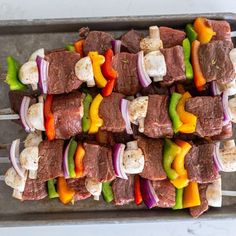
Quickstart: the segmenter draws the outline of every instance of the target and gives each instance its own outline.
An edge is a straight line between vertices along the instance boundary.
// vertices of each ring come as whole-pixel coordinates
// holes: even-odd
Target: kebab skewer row
[[[28,132],[33,131],[38,129],[42,131],[46,130],[46,134],[50,140],[57,138],[67,139],[82,132],[96,133],[99,129],[116,133],[125,131],[129,134],[133,133],[131,123],[139,126],[139,132],[143,133],[149,137],[155,138],[166,137],[172,137],[174,133],[180,132],[189,134],[194,132],[201,137],[214,137],[224,131],[225,127],[231,128],[225,138],[230,138],[232,134],[232,128],[231,121],[235,120],[234,104],[232,98],[228,104],[228,96],[226,91],[221,96],[201,96],[192,98],[189,92],[185,92],[182,87],[182,94],[174,92],[170,97],[156,94],[147,96],[141,96],[131,100],[125,99],[123,95],[118,93],[113,93],[108,97],[102,97],[99,93],[93,100],[89,93],[85,94],[79,92],[75,92],[65,95],[47,95],[44,103],[41,103],[42,97],[40,95],[40,101],[29,106],[31,99],[27,96],[23,97],[20,108],[14,105],[14,100],[19,100],[17,93],[10,93],[10,99],[12,107],[15,111],[19,111],[23,125]],[[217,95],[214,91],[211,95]],[[75,127],[71,130],[70,126]],[[10,114],[7,118],[11,118]],[[16,118],[14,113],[13,118]]]
[[[124,152],[124,144],[119,144],[115,145],[114,150],[113,157],[114,169],[117,177],[121,178],[128,179],[126,173],[130,174],[134,174],[141,173],[141,176],[144,177],[145,169],[146,167],[146,175],[149,174],[148,165],[150,164],[150,160],[144,165],[144,157],[141,149],[137,145],[137,141],[127,143],[127,147]],[[186,171],[183,166],[181,168],[181,158],[184,158],[190,145],[186,142],[178,140],[176,143],[183,146],[180,152],[180,146],[178,146],[171,141],[166,139],[163,154],[163,166],[166,172],[166,174],[170,180],[173,185],[179,189],[181,189],[186,186],[189,182],[186,176],[180,175],[176,178],[177,171]],[[72,139],[66,148],[64,156],[64,176],[68,178],[75,177],[82,177],[81,172],[81,154],[76,153],[75,162],[79,163],[79,167],[80,171],[78,171],[78,166],[74,167],[74,159],[73,158],[77,143]],[[11,158],[13,165],[15,169],[10,168],[6,175],[6,183],[12,187],[19,188],[18,184],[21,183],[21,193],[27,178],[27,176],[20,169],[19,164],[17,164],[17,160],[15,158],[15,146],[16,141],[14,141],[11,148]],[[112,175],[111,170],[105,173],[106,179],[103,177],[98,177],[96,172],[87,173],[86,176],[89,177],[87,185],[91,186],[90,193],[94,193],[97,199],[97,189],[101,189],[102,184],[98,182],[103,181],[110,181],[114,179]],[[20,156],[20,161],[26,169],[31,169],[31,171],[36,171],[37,161],[37,157],[34,158],[33,151],[34,153],[36,149],[36,145],[23,150]],[[229,148],[231,146],[232,151],[236,148],[232,146],[232,142],[229,142],[227,148],[226,153],[223,154],[222,153],[221,164],[223,159],[224,161],[223,166],[225,171],[235,171],[235,160],[228,158]],[[85,173],[87,169],[86,163],[95,163],[92,159],[94,160],[94,154],[91,158],[87,156],[89,151],[91,156],[93,154],[91,150],[95,148],[97,151],[97,145],[89,144],[84,144],[86,150],[85,155],[84,159],[89,158],[88,160],[83,162],[85,166],[84,167]],[[210,175],[201,180],[202,181],[212,182],[218,179],[218,174],[214,173],[212,177],[213,170],[210,170]],[[145,179],[141,179],[144,185],[140,184],[146,188],[151,188],[151,183],[149,180],[144,178]],[[48,180],[49,176],[53,178],[53,176],[47,175],[46,176],[41,174],[41,179],[39,175],[37,176],[39,180]],[[153,198],[149,203],[148,196],[145,202],[149,208],[153,207],[152,202]],[[57,177],[60,173],[59,169],[53,166],[53,170]],[[173,166],[177,165],[175,170],[170,167],[172,161],[175,156]],[[146,145],[147,140],[141,138],[141,144],[142,142]],[[54,145],[59,142],[63,143],[62,139],[57,141],[54,141]],[[103,153],[108,149],[104,147],[102,151]],[[77,151],[80,147],[83,150],[82,146],[78,145]],[[53,144],[45,140],[45,142],[51,145]],[[197,185],[197,182],[194,184],[190,181],[191,185]],[[184,147],[183,144],[188,145],[188,148]],[[31,178],[36,178],[36,176],[28,176]],[[19,177],[21,176],[16,173],[22,174],[23,177]],[[220,167],[219,162],[216,167]],[[43,168],[47,168],[44,163]],[[191,187],[186,187],[188,188],[192,191]],[[60,181],[64,181],[65,184],[65,180],[61,179]],[[153,192],[152,189],[149,189],[149,191]],[[213,153],[210,153],[211,158]],[[208,177],[210,177],[210,180],[207,180]],[[30,152],[27,151],[31,148]],[[203,152],[200,149],[199,152]],[[103,171],[100,168],[99,171]],[[195,176],[194,178],[200,178]],[[216,150],[211,150],[214,152]],[[109,163],[107,167],[109,168]],[[77,171],[75,175],[75,170]],[[63,203],[63,198],[61,200]],[[55,148],[58,150],[58,147]],[[158,147],[160,149],[159,152],[162,150]],[[206,166],[206,163],[203,164]],[[53,152],[56,150],[52,150]],[[224,154],[226,154],[225,158]],[[76,158],[80,158],[79,160]],[[94,166],[91,168],[95,168]],[[144,168],[144,172],[142,171]],[[145,156],[145,150],[144,153]]]
[[[55,94],[69,92],[79,87],[83,81],[87,81],[87,85],[90,87],[95,85],[93,77],[99,88],[107,87],[103,93],[104,96],[109,95],[115,85],[116,91],[127,95],[134,95],[139,91],[140,87],[138,79],[145,88],[152,82],[151,77],[156,81],[165,81],[161,84],[170,85],[175,81],[184,80],[193,78],[192,68],[190,62],[190,41],[197,38],[197,33],[200,34],[198,38],[202,44],[202,50],[197,40],[192,44],[192,60],[194,68],[194,80],[197,87],[203,86],[207,82],[217,80],[222,86],[220,87],[221,91],[225,90],[225,85],[231,88],[231,92],[235,93],[235,84],[234,80],[235,74],[235,49],[229,52],[232,47],[231,38],[227,36],[230,32],[230,27],[228,23],[223,21],[210,21],[204,18],[196,18],[193,29],[189,23],[186,28],[187,35],[189,39],[184,39],[186,33],[165,27],[160,27],[160,32],[157,26],[150,26],[150,35],[142,40],[138,33],[132,30],[123,37],[125,42],[129,36],[138,39],[132,44],[138,44],[136,52],[142,49],[137,55],[126,53],[122,53],[113,58],[113,54],[111,48],[111,42],[112,38],[108,33],[96,31],[87,32],[87,36],[85,40],[79,41],[80,46],[75,48],[77,52],[71,52],[59,50],[50,52],[45,54],[44,49],[40,49],[33,53],[28,62],[23,65],[20,70],[19,75],[21,81],[27,84],[32,84],[35,89],[39,80],[44,93]],[[17,81],[17,70],[19,66],[12,58],[8,58],[9,69],[7,81]],[[13,84],[11,89],[23,89],[24,85]],[[201,58],[209,57],[209,60],[202,63]],[[215,53],[214,55],[205,55],[208,51]],[[170,40],[175,41],[172,46],[168,45]],[[211,66],[211,57],[214,57],[214,61],[213,66]],[[85,54],[89,55],[79,60],[80,56]],[[202,68],[196,69],[199,62]],[[206,68],[211,67],[210,75]],[[209,43],[213,35],[215,40]],[[162,49],[163,44],[161,38],[163,39],[165,49]],[[121,63],[128,61],[126,66]],[[99,54],[97,53],[105,54],[105,58]],[[94,38],[98,38],[94,45]],[[207,36],[207,41],[202,39]],[[183,48],[177,44],[183,44]],[[84,43],[84,49],[80,48]],[[127,76],[130,81],[127,83]],[[57,82],[60,77],[60,84]],[[203,55],[199,54],[200,50]],[[38,69],[36,64],[37,58]],[[204,82],[204,84],[196,84]],[[143,53],[146,53],[145,58]]]

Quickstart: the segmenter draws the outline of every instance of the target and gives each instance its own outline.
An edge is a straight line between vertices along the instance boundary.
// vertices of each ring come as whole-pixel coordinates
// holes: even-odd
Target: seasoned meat
[[[46,183],[44,182],[43,181],[30,179],[28,178],[26,182],[26,183],[22,198],[24,199],[22,200],[40,200],[46,197],[47,196],[47,192]]]
[[[94,144],[84,143],[85,153],[85,155],[83,159],[84,169],[84,173],[86,176],[91,178],[96,181],[100,182],[104,182],[113,180],[115,177],[115,173],[113,168],[112,157],[112,152],[111,148],[101,146],[97,144]]]
[[[80,28],[78,33],[79,37],[83,39],[87,37],[89,32],[89,28],[87,27],[83,27],[81,28]]]
[[[113,181],[112,186],[113,193],[114,197],[114,201],[115,205],[124,205],[134,201],[134,177],[133,175],[129,175],[127,180],[119,178],[117,178]]]
[[[91,51],[98,51],[99,54],[105,54],[108,48],[112,48],[111,42],[113,39],[112,35],[109,33],[101,31],[90,31],[87,35],[87,36],[85,40],[83,48],[85,55],[86,55]]]
[[[55,123],[56,139],[67,139],[82,132],[81,120],[83,115],[83,101],[84,95],[77,91],[69,94],[59,95],[54,96],[53,99],[52,108],[52,112],[54,116]]]
[[[63,176],[62,164],[63,156],[63,151],[64,141],[62,140],[56,140],[52,141],[44,140],[39,145],[39,160],[37,174],[37,179],[41,181],[45,181],[56,178],[60,176]]]
[[[20,112],[21,103],[23,99],[24,96],[27,96],[31,98],[31,102],[30,105],[31,105],[37,102],[37,98],[40,94],[37,92],[31,93],[33,92],[17,91],[9,91],[9,96],[10,106],[11,108],[14,112],[19,114]]]
[[[138,140],[138,147],[141,148],[144,154],[145,161],[144,168],[141,174],[139,175],[145,178],[151,180],[161,180],[166,179],[166,174],[163,168],[162,164],[162,160],[163,142],[161,139],[157,139],[143,138],[139,137]]]
[[[91,195],[92,194],[88,192],[85,186],[85,181],[86,177],[82,177],[82,178],[71,179],[67,179],[67,184],[69,188],[74,190],[75,191],[74,200],[75,201],[83,200],[89,198]]]
[[[215,40],[206,44],[202,44],[200,45],[198,53],[199,57],[199,61],[202,72],[207,82],[209,82],[215,80],[221,84],[225,84],[231,81],[235,78],[235,73],[234,68],[229,56],[229,53],[233,47],[233,46],[232,42],[216,40]]]
[[[114,56],[112,62],[114,69],[118,72],[118,76],[115,87],[115,91],[121,93],[125,95],[135,95],[141,88],[141,86],[139,82],[137,68],[137,54],[125,53],[124,51],[123,53],[119,53]]]
[[[165,95],[169,95],[169,92],[168,87],[161,87],[156,85],[158,84],[152,83],[147,87],[145,89],[144,87],[142,88],[141,93],[144,96],[152,95],[154,94]]]
[[[212,27],[213,31],[217,33],[215,34],[217,35],[213,36],[214,41],[215,40],[220,40],[227,41],[231,42],[231,29],[230,25],[227,21],[221,20],[207,20],[208,24]]]
[[[117,93],[112,93],[110,96],[106,97],[104,97],[101,104],[100,103],[99,111],[99,115],[103,120],[103,125],[101,128],[101,130],[109,131],[114,132],[123,132],[125,129],[125,123],[122,116],[120,108],[120,103],[122,98],[124,98],[125,97],[121,94]]]
[[[214,161],[214,144],[212,144],[206,143],[208,144],[195,145],[194,144],[188,153],[185,158],[185,168],[187,169],[188,177],[190,181],[194,181],[200,183],[208,183],[212,182],[218,178],[218,172],[215,166]]]
[[[233,130],[232,123],[230,120],[230,122],[222,127],[222,129],[221,133],[217,135],[212,137],[211,139],[214,140],[220,140],[218,141],[229,139],[232,137],[233,133]]]
[[[164,95],[149,95],[148,98],[149,98],[148,105],[147,116],[145,117],[144,126],[144,134],[148,136],[149,137],[155,138],[166,137],[172,137],[173,135],[172,123],[171,123],[168,112],[168,96]]]
[[[218,96],[213,97],[207,96],[200,96],[202,97],[197,97],[189,98],[186,102],[186,111],[190,112],[197,116],[197,121],[196,134],[202,137],[209,137],[217,135],[221,133],[223,125],[223,110],[221,98]]]
[[[162,54],[164,55],[167,69],[167,73],[166,74],[163,78],[163,80],[161,83],[162,86],[168,86],[172,84],[177,81],[181,81],[186,80],[185,73],[185,67],[183,50],[182,46],[178,46],[180,45],[174,47],[163,49],[161,49]]]
[[[79,61],[80,57],[80,54],[75,52],[58,50],[60,51],[53,51],[45,55],[45,59],[49,62],[48,75],[47,82],[48,94],[57,94],[68,93],[78,88],[79,88],[82,83],[83,82],[79,80],[75,74],[75,64]]]
[[[158,207],[165,208],[172,208],[175,204],[175,187],[171,184],[169,180],[165,179],[167,180],[156,181],[152,181],[152,184],[157,196],[159,200],[157,204]]]
[[[178,45],[182,45],[182,41],[184,40],[186,35],[184,31],[180,30],[172,29],[174,28],[164,27],[159,27],[160,33],[160,37],[163,43],[163,47],[166,48],[170,48]]]
[[[195,218],[199,217],[201,215],[206,211],[208,210],[209,206],[208,207],[208,202],[206,196],[206,192],[208,185],[209,184],[199,184],[198,187],[199,185],[199,189],[201,204],[199,206],[193,207],[190,208],[190,214]]]
[[[132,30],[129,31],[122,35],[121,40],[123,46],[127,48],[127,50],[131,53],[137,53],[141,50],[140,47],[140,42],[142,38],[142,34],[137,31],[132,29]]]

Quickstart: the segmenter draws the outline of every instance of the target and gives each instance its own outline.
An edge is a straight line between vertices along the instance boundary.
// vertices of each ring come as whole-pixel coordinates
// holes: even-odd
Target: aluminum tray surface
[[[116,37],[120,36],[123,32],[133,28],[147,33],[147,30],[150,25],[163,25],[175,28],[183,29],[186,24],[192,21],[198,15],[170,15],[166,16],[148,16],[126,17],[94,18],[69,19],[18,21],[0,21],[0,75],[6,74],[6,64],[5,59],[8,55],[12,55],[18,59],[22,63],[27,59],[32,52],[39,48],[51,49],[64,47],[67,44],[73,42],[77,39],[77,32],[80,27],[87,26],[91,29],[102,30],[112,32]],[[149,210],[143,205],[138,207],[133,204],[118,207],[112,204],[108,204],[101,200],[98,202],[91,199],[80,201],[73,205],[64,206],[56,200],[27,201],[23,202],[16,200],[11,197],[12,189],[6,186],[4,182],[0,180],[0,226],[50,225],[55,224],[82,224],[110,222],[112,223],[129,222],[147,222],[192,219],[187,210],[175,211],[164,209],[155,209]],[[211,209],[199,218],[204,220],[212,218],[232,218],[236,217],[236,198],[230,197],[223,197],[223,207],[218,209]],[[26,134],[20,126],[14,122],[8,121],[0,121],[0,143],[9,144],[13,139],[20,138],[23,140]],[[221,13],[219,14],[203,14],[203,16],[213,19],[226,19],[231,25],[232,30],[236,30],[236,14],[228,13]],[[223,180],[223,190],[236,190],[236,174],[232,173],[222,174]],[[9,107],[8,94],[8,87],[1,79],[0,84],[0,109]],[[10,164],[0,164],[0,175],[3,175],[8,168]],[[0,147],[0,157],[8,156],[8,151]]]

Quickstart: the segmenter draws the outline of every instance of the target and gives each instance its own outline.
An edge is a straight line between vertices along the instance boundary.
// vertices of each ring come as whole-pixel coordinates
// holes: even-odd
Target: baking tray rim
[[[0,227],[31,226],[54,225],[79,225],[92,224],[143,223],[150,223],[163,221],[167,222],[172,221],[192,221],[196,220],[189,216],[184,212],[174,212],[166,211],[163,217],[158,217],[158,211],[138,210],[112,210],[110,211],[69,212],[49,213],[32,213],[20,215],[18,214],[0,215]],[[223,19],[236,22],[236,13],[230,12],[222,12],[218,13],[181,14],[159,15],[128,16],[108,17],[69,18],[45,19],[17,20],[1,20],[0,25],[1,35],[8,34],[42,33],[57,32],[67,32],[74,31],[75,26],[79,27],[82,25],[95,25],[95,28],[102,25],[116,22],[117,26],[122,28],[122,23],[135,24],[139,24],[147,22],[163,21],[172,22],[175,20],[191,20],[198,16],[203,16],[214,19]],[[200,217],[198,220],[203,221],[227,219],[236,219],[236,206],[226,206],[224,212],[214,209]],[[63,25],[71,25],[72,27],[68,30],[63,30]],[[40,31],[41,27],[47,27],[48,25],[50,30]],[[49,26],[59,26],[55,28]],[[141,213],[144,216],[140,217]],[[28,27],[31,30],[27,30]]]

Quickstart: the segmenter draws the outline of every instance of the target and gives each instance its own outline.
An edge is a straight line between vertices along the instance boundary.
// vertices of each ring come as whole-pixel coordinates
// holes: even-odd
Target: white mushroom
[[[221,84],[217,83],[217,80],[216,82],[217,88],[220,92],[228,91],[227,92],[228,96],[231,96],[236,94],[236,81],[234,78],[232,81],[228,83],[223,85],[224,84]]]
[[[236,96],[228,100],[228,104],[231,117],[231,121],[235,123],[236,123]]]
[[[125,173],[130,174],[137,174],[142,172],[144,167],[144,156],[142,151],[139,147],[138,149],[137,141],[132,141],[127,143],[127,147],[125,151],[124,152],[123,161],[123,165]]]
[[[39,80],[39,76],[38,69],[37,65],[35,61],[29,61],[25,63],[21,66],[21,67],[19,71],[19,78],[22,83],[27,85],[31,85],[34,91],[35,90],[37,89],[37,85]]]
[[[13,189],[12,197],[18,199],[19,200],[23,200],[23,192],[21,192],[15,189]]]
[[[75,73],[78,79],[84,82],[86,82],[88,87],[94,87],[95,85],[95,83],[93,71],[92,62],[89,56],[82,58],[75,64]]]
[[[42,141],[42,133],[41,131],[37,131],[35,132],[29,133],[26,138],[24,142],[24,147],[38,146]]]
[[[29,170],[29,176],[28,174],[29,179],[37,179],[37,175],[38,171],[36,170]]]
[[[10,186],[10,187],[19,191],[19,192],[23,192],[24,190],[27,177],[27,172],[25,171],[24,177],[20,177],[17,173],[13,167],[12,167],[8,169],[5,175],[5,181],[6,185]]]
[[[166,66],[165,59],[162,53],[158,50],[159,51],[154,51],[150,52],[145,55],[144,60],[145,68],[147,73],[150,77],[154,77],[154,79],[153,79],[155,82],[164,80],[163,79],[163,76],[165,76],[167,71]]]
[[[24,149],[23,150],[20,154],[20,163],[23,168],[29,170],[36,170],[38,169],[39,153],[39,148],[35,146],[31,147],[28,147]]]
[[[44,104],[40,102],[35,104],[34,104],[29,107],[27,114],[29,121],[34,128],[38,130],[45,131],[44,122],[44,113],[43,108],[44,110]]]
[[[37,50],[30,55],[32,56],[30,56],[28,61],[36,61],[37,56],[39,56],[43,58],[44,58],[45,54],[45,52],[44,48],[41,48]]]
[[[219,159],[219,161],[221,165],[222,169],[222,171],[227,172],[232,172],[236,171],[236,149],[234,140],[227,140],[229,141],[224,141],[223,144],[224,145],[222,149],[219,150],[219,155],[218,153]]]
[[[156,51],[163,47],[163,44],[161,38],[160,40],[160,35],[159,28],[156,26],[150,26],[149,29],[149,36],[142,39],[140,43],[140,47],[144,52],[145,53],[151,52],[152,51]]]
[[[101,195],[102,187],[102,183],[96,181],[88,177],[87,177],[85,181],[85,186],[88,192],[89,192],[94,196],[94,200],[99,200],[99,196]]]
[[[214,181],[214,182],[209,184],[206,191],[206,196],[208,203],[209,206],[216,207],[221,207],[222,205],[222,190],[221,181],[221,177]]]
[[[134,124],[139,125],[139,130],[140,132],[144,132],[144,120],[147,114],[148,102],[148,96],[141,96],[131,101],[128,106],[128,113],[130,121],[131,122]]]

